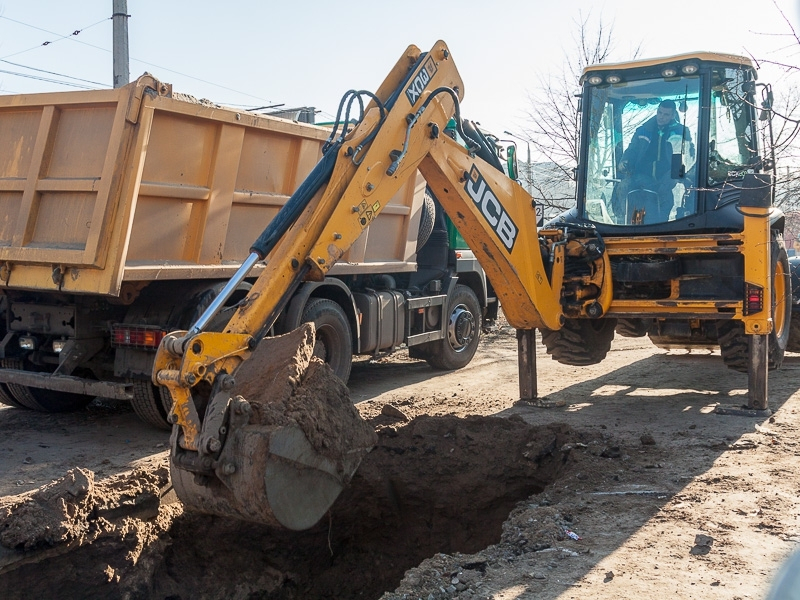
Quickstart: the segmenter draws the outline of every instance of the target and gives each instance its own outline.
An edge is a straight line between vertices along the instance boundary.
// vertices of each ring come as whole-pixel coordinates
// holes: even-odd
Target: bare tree
[[[779,48],[773,54],[778,54],[782,57],[781,61],[750,55],[758,69],[769,66],[779,74],[779,81],[774,90],[774,99],[771,92],[767,102],[762,102],[763,116],[769,118],[769,127],[763,127],[765,153],[772,144],[777,172],[775,203],[786,213],[786,238],[788,243],[800,236],[800,65],[791,58],[800,55],[800,39],[792,24],[775,0],[773,6],[785,23],[785,31],[766,34],[776,39]],[[765,90],[761,100],[767,100]]]
[[[541,76],[537,91],[529,95],[530,109],[526,112],[531,124],[523,128],[525,136],[541,160],[534,165],[529,175],[533,180],[524,182],[529,189],[533,188],[537,201],[544,203],[547,214],[560,212],[574,204],[574,175],[578,160],[579,121],[577,92],[580,75],[586,66],[606,62],[614,55],[616,47],[612,24],[608,26],[601,17],[593,19],[591,13],[585,16],[580,12],[575,22],[576,31],[573,37],[573,47],[564,52],[564,67],[558,75]],[[639,55],[640,49],[639,45],[622,58],[634,59]]]

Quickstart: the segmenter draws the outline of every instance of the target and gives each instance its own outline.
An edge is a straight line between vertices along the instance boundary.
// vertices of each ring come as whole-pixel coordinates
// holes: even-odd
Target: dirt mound
[[[240,395],[248,401],[253,409],[249,423],[274,427],[297,426],[317,453],[334,461],[340,461],[355,448],[369,448],[376,442],[374,431],[361,418],[351,399],[347,388],[321,359],[314,357],[315,333],[313,324],[306,323],[289,333],[265,339],[258,346],[249,360],[244,362],[236,372],[236,384],[231,391],[231,395]]]
[[[569,443],[580,441],[581,436],[563,425],[531,426],[519,420],[488,417],[420,417],[407,423],[388,424],[387,416],[376,419],[378,442],[324,521],[309,531],[297,533],[209,515],[181,513],[177,505],[162,505],[157,514],[97,510],[100,505],[130,506],[133,498],[157,493],[164,472],[130,474],[130,487],[117,480],[89,485],[83,502],[96,507],[75,511],[71,530],[102,530],[103,534],[46,542],[51,553],[28,549],[18,535],[13,552],[19,559],[0,568],[0,592],[4,598],[42,597],[123,598],[375,598],[397,586],[406,570],[438,552],[473,552],[502,540],[504,520],[517,503],[539,492],[568,469],[572,461]],[[37,547],[43,542],[40,531],[30,538]],[[64,496],[70,496],[76,487],[63,484]],[[48,507],[55,502],[48,491]],[[132,488],[141,491],[124,496]]]
[[[180,505],[163,503],[168,484],[168,469],[165,462],[158,466],[140,469],[96,483],[93,472],[83,469],[73,469],[62,478],[33,492],[18,496],[4,498],[0,511],[0,596],[5,598],[56,597],[93,597],[99,587],[114,582],[136,578],[136,571],[143,567],[142,553],[152,554],[165,543],[164,533],[170,528],[174,516],[182,512]]]

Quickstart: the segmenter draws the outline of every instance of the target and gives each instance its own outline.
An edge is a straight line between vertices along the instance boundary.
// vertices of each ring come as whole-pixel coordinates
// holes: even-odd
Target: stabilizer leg
[[[535,329],[517,329],[519,382],[520,396],[519,403],[540,408],[549,408],[566,405],[566,400],[551,400],[547,398],[539,398],[538,393],[536,362],[536,350]]]
[[[750,347],[748,371],[748,406],[730,405],[718,405],[714,411],[719,414],[758,417],[769,417],[772,413],[768,406],[768,335],[750,335]]]

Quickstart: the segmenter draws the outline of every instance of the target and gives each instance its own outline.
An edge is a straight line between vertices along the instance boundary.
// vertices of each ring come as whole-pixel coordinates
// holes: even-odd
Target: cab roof
[[[750,68],[755,74],[755,68],[750,58],[732,54],[703,51],[696,51],[683,54],[613,63],[603,63],[591,65],[584,68],[580,80],[581,84],[588,74],[600,71],[605,72],[617,70],[621,71],[690,61],[692,60],[732,64]]]

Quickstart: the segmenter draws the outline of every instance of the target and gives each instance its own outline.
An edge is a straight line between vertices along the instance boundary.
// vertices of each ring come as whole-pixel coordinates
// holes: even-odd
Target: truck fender
[[[486,279],[485,274],[482,270],[478,271],[458,272],[457,279],[459,283],[471,288],[476,295],[482,308],[486,308],[488,304]]]
[[[279,320],[278,333],[286,333],[298,327],[306,304],[311,297],[329,299],[339,304],[347,316],[353,336],[352,344],[354,354],[360,353],[360,325],[354,300],[351,291],[340,279],[329,277],[320,282],[304,282],[294,294],[287,308],[285,315]]]

